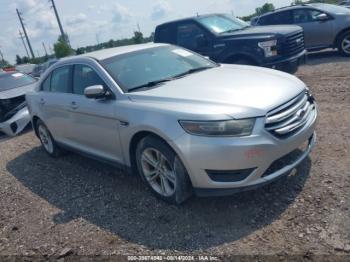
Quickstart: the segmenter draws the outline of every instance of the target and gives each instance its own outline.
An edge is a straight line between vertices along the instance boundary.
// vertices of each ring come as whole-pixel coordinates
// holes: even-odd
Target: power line
[[[26,38],[29,49],[33,59],[34,57],[35,59],[35,56],[31,45],[26,31],[21,15],[21,14],[18,10],[17,8],[16,10],[17,14],[21,24],[25,37]]]
[[[28,50],[25,43],[24,38],[24,37],[21,31],[19,29],[19,34],[23,44],[28,58],[29,58],[29,55]]]

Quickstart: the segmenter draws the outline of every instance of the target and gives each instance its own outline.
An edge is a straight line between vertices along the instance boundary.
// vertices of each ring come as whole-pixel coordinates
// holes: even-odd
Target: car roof
[[[313,7],[316,8],[318,7],[311,5],[313,4],[301,4],[299,5],[294,5],[282,7],[266,13],[259,16],[253,17],[255,18],[267,16],[271,14],[277,13],[279,12],[293,10],[298,9],[311,8]]]
[[[158,27],[160,27],[170,24],[182,22],[190,20],[198,20],[199,18],[203,18],[212,16],[216,16],[220,15],[220,16],[224,15],[228,15],[224,13],[210,13],[212,14],[208,14],[193,16],[184,18],[170,21],[168,22],[163,23],[157,26]]]
[[[169,44],[163,44],[147,43],[145,44],[141,44],[124,46],[105,49],[88,53],[82,54],[78,56],[76,56],[73,58],[80,57],[89,57],[98,60],[104,60],[115,56],[124,54],[128,53],[147,49],[157,47],[163,46],[167,46]]]

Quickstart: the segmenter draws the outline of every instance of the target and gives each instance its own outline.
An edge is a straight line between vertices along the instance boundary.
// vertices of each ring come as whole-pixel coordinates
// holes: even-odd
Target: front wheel
[[[52,157],[57,157],[61,155],[62,151],[58,146],[52,137],[51,133],[50,132],[44,123],[40,120],[38,120],[36,124],[36,128],[38,136],[45,151],[48,154]]]
[[[344,33],[339,39],[338,45],[338,49],[341,54],[345,56],[350,56],[350,31],[348,31]]]
[[[141,140],[137,147],[136,156],[137,167],[141,176],[153,193],[159,198],[173,204],[180,204],[189,198],[192,194],[192,186],[186,170],[179,158],[175,153],[165,142],[158,138],[153,136],[148,136]]]

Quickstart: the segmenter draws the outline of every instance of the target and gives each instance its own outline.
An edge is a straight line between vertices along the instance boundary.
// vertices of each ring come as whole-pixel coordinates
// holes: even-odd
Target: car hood
[[[227,111],[225,113],[235,118],[263,116],[269,111],[287,102],[302,92],[306,88],[304,83],[297,78],[289,74],[270,69],[249,66],[235,65],[222,65],[222,66],[190,75],[170,82],[167,82],[153,89],[131,93],[128,93],[130,100],[143,102],[147,101],[154,104],[161,103],[167,107],[173,110],[184,111],[194,110],[193,106],[196,106],[196,112],[209,113],[216,108]]]
[[[284,35],[288,35],[302,30],[301,27],[293,25],[274,25],[270,26],[252,26],[247,28],[243,30],[235,31],[230,33],[226,33],[222,34],[223,37],[236,36],[265,36]]]
[[[36,84],[37,83],[34,83],[32,84],[20,87],[7,90],[3,91],[0,91],[0,99],[10,99],[12,98],[21,96],[26,94],[27,92],[34,91]]]

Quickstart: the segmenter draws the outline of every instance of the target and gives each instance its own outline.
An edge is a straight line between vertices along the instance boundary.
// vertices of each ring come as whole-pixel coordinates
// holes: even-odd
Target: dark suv
[[[245,64],[262,66],[277,69],[288,72],[293,73],[297,70],[299,64],[304,62],[306,52],[304,46],[304,37],[302,28],[295,26],[275,26],[253,27],[239,19],[223,14],[213,14],[209,15],[193,17],[170,22],[157,26],[155,33],[155,42],[160,43],[168,43],[178,45],[199,53],[219,63]]]
[[[315,51],[327,48],[337,48],[344,56],[350,56],[350,10],[344,7],[328,4],[323,4],[319,3],[317,4],[299,5],[282,8],[253,19],[252,20],[252,25],[285,25],[290,24],[301,26],[304,30],[305,44],[306,50]]]

